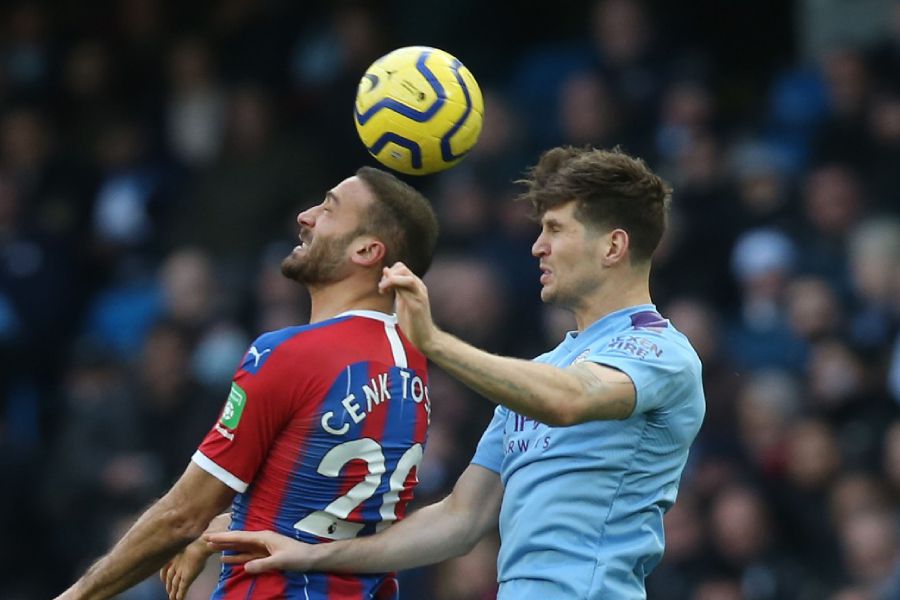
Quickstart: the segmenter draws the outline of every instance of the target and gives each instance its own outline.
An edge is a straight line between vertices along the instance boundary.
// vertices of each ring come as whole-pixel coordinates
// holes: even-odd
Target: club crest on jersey
[[[221,415],[220,419],[216,424],[216,430],[226,438],[232,440],[234,436],[233,432],[239,424],[247,399],[245,391],[236,383],[232,381],[232,386]]]

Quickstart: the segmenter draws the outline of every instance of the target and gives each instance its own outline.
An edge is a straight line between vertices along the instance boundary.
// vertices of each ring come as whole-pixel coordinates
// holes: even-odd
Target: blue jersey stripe
[[[414,370],[395,367],[390,370],[390,386],[391,399],[381,443],[386,465],[386,474],[382,479],[375,495],[363,505],[363,515],[366,521],[381,522],[380,512],[384,499],[390,488],[390,475],[394,473],[402,456],[414,442],[417,406],[413,400],[408,388],[409,383],[415,375]],[[365,535],[374,533],[374,526],[370,525],[361,533]],[[404,381],[407,382],[407,398],[403,399]],[[410,373],[405,381],[400,372]]]
[[[369,363],[358,363],[348,367],[337,379],[316,412],[317,416],[331,410],[335,416],[329,423],[336,429],[340,429],[346,424],[349,428],[343,436],[335,436],[322,432],[321,426],[311,431],[304,450],[299,456],[287,484],[281,506],[275,521],[278,532],[312,543],[318,542],[318,538],[294,528],[294,524],[301,518],[314,511],[322,509],[339,496],[341,478],[323,477],[317,470],[325,454],[340,442],[358,438],[365,421],[356,424],[340,402],[350,393],[360,395],[357,389],[369,381]],[[299,502],[315,508],[303,510]]]
[[[255,340],[242,362],[240,369],[255,375],[279,346],[298,335],[305,332],[336,324],[352,317],[348,316],[334,318],[307,325],[289,327],[276,331],[264,334]]]
[[[247,510],[254,487],[252,486],[245,492],[236,496],[232,504],[230,530],[243,530],[246,520]],[[220,600],[224,597],[227,580],[233,575],[234,566],[223,563],[221,568],[217,586],[210,600]],[[230,553],[228,550],[222,553],[225,554]]]

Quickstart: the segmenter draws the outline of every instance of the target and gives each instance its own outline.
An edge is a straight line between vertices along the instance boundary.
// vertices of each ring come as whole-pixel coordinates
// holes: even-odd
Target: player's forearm
[[[578,379],[558,367],[515,358],[497,356],[474,347],[444,331],[436,330],[423,351],[431,360],[457,379],[483,396],[516,412],[550,425],[569,425],[576,421],[577,404],[583,395],[583,388]]]
[[[378,573],[407,569],[439,562],[468,552],[480,538],[483,532],[466,514],[451,509],[446,500],[420,509],[407,518],[376,535],[343,542],[314,545],[311,552],[312,564],[306,569],[338,572]]]
[[[143,580],[158,570],[176,553],[203,532],[193,520],[186,518],[163,499],[147,510],[109,553],[94,564],[82,578],[61,596],[59,600],[99,600],[109,598]]]

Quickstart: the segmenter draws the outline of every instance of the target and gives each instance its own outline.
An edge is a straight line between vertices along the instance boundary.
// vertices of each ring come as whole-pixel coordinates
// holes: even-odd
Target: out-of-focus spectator
[[[828,50],[821,55],[819,62],[822,76],[826,85],[831,110],[829,116],[819,128],[814,144],[813,159],[821,162],[841,162],[860,167],[871,154],[870,142],[865,129],[866,106],[871,90],[871,75],[861,51],[851,47],[839,47]]]
[[[573,76],[563,83],[559,91],[559,103],[558,118],[562,144],[578,146],[589,144],[598,147],[609,147],[615,145],[620,138],[617,134],[620,121],[617,117],[618,110],[611,93],[603,81],[598,76],[586,73]]]
[[[158,492],[162,492],[183,472],[199,442],[213,424],[227,395],[227,386],[221,384],[218,399],[204,392],[193,378],[190,357],[190,342],[184,331],[174,323],[162,322],[153,327],[145,342],[136,373],[138,385],[136,391],[137,409],[141,424],[141,447],[158,461],[159,479],[155,482]]]
[[[728,353],[738,365],[750,368],[761,368],[770,367],[797,370],[801,368],[805,359],[806,347],[789,329],[784,308],[784,290],[797,262],[797,253],[794,243],[784,234],[772,228],[748,231],[738,239],[732,253],[732,269],[741,289],[740,313],[729,329]]]
[[[778,533],[773,529],[771,516],[766,508],[764,497],[749,487],[735,486],[721,491],[714,499],[710,514],[711,542],[714,550],[724,569],[739,572],[741,593],[746,597],[762,600],[784,600],[801,597],[804,586],[809,585],[797,566],[785,557],[777,546]]]
[[[870,156],[867,162],[862,168],[866,178],[866,189],[872,200],[873,205],[884,211],[890,211],[896,215],[898,211],[897,198],[897,190],[900,185],[900,175],[894,167],[900,160],[900,83],[900,74],[888,87],[877,91],[873,97],[867,121],[868,134],[872,144]],[[898,57],[898,73],[900,73],[900,57]]]
[[[879,510],[857,513],[849,516],[841,531],[841,543],[846,571],[851,580],[877,597],[879,589],[889,584],[892,577],[896,577],[900,555],[900,540],[898,536],[896,515],[887,510]]]
[[[789,158],[777,145],[760,140],[754,140],[741,143],[735,147],[729,159],[730,169],[736,179],[737,207],[737,226],[742,229],[754,227],[789,227],[793,221],[792,193],[790,175],[791,164]]]
[[[709,303],[693,298],[680,298],[663,305],[663,312],[684,335],[686,335],[703,363],[703,378],[704,390],[707,400],[707,410],[704,421],[711,425],[700,432],[701,445],[706,440],[718,445],[733,447],[735,420],[735,403],[733,399],[736,389],[743,384],[724,348],[722,322]]]
[[[429,287],[435,321],[448,331],[474,343],[490,346],[503,337],[506,300],[501,280],[490,266],[470,258],[442,258],[435,261],[426,277],[426,282]]]
[[[804,340],[811,341],[837,335],[843,331],[842,314],[841,306],[832,287],[824,279],[816,277],[797,277],[787,286],[786,295],[787,315],[791,330]]]
[[[169,60],[169,80],[171,89],[167,101],[166,130],[167,144],[170,151],[179,162],[193,168],[202,167],[211,163],[221,153],[225,132],[225,93],[217,80],[213,63],[212,50],[204,40],[197,38],[186,38],[179,41],[172,47]]]
[[[12,92],[24,95],[45,93],[51,84],[52,66],[51,46],[48,27],[46,9],[39,1],[20,1],[14,3],[4,16],[4,42],[0,46],[0,60],[7,84]]]
[[[706,526],[696,497],[682,493],[677,502],[664,517],[664,530],[667,548],[662,560],[648,580],[647,587],[648,597],[658,600],[686,600],[708,572],[706,538]]]
[[[900,272],[900,221],[893,219],[876,219],[863,222],[854,229],[848,241],[848,252],[851,283],[858,303],[851,322],[853,340],[862,347],[868,349],[878,348],[889,342],[891,334],[896,330],[900,317],[895,306],[898,276]]]
[[[886,482],[895,500],[900,501],[900,421],[894,421],[887,429],[883,440],[882,463],[882,468],[886,478]]]
[[[801,410],[800,389],[797,382],[787,373],[776,371],[758,371],[745,382],[737,399],[737,431],[742,450],[746,458],[760,476],[770,479],[777,479],[784,475],[788,459],[788,438],[791,427],[798,417]]]
[[[847,524],[852,516],[863,513],[889,509],[892,504],[892,500],[887,490],[875,476],[861,472],[849,472],[835,480],[831,487],[828,505],[830,517],[830,527],[835,531],[841,531]]]
[[[807,176],[804,191],[804,215],[808,227],[802,236],[801,242],[804,246],[801,264],[801,269],[827,278],[831,284],[842,293],[846,293],[846,262],[845,253],[848,237],[859,220],[865,205],[857,173],[844,164],[833,163],[818,167]]]
[[[47,516],[62,534],[53,538],[49,547],[68,567],[66,575],[72,576],[71,570],[103,550],[102,541],[110,525],[109,517],[127,510],[135,510],[150,498],[159,474],[154,458],[142,452],[140,446],[140,426],[135,395],[126,370],[115,359],[115,353],[107,346],[86,338],[75,347],[75,357],[63,382],[59,407],[62,416],[58,435],[50,452],[50,458],[41,486],[41,502]]]

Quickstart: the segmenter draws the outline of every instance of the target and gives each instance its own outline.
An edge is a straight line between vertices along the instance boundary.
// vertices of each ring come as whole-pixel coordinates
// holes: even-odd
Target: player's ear
[[[630,245],[630,239],[628,233],[622,229],[616,228],[603,236],[601,263],[605,266],[612,266],[624,260],[627,260],[628,252]]]
[[[386,253],[386,249],[384,243],[373,237],[366,236],[358,238],[351,259],[355,263],[365,267],[369,267],[382,261]]]

